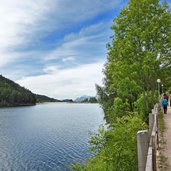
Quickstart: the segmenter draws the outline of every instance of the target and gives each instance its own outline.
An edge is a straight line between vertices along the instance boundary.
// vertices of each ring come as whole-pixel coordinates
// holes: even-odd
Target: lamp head
[[[159,79],[157,79],[157,83],[160,83],[162,81]]]

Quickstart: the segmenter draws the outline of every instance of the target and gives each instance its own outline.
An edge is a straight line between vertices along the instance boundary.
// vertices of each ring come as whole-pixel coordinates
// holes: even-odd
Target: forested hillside
[[[61,101],[53,98],[47,97],[49,96],[35,94],[36,100],[37,103],[50,102],[61,102]]]
[[[0,107],[9,106],[13,106],[28,105],[32,105],[36,104],[36,99],[34,94],[30,91],[10,80],[6,78],[1,75],[0,76]]]
[[[98,134],[92,133],[90,140],[91,150],[97,155],[89,159],[86,165],[78,163],[73,166],[73,169],[80,171],[138,171],[137,146],[136,138],[138,130],[142,130],[148,128],[148,115],[154,105],[159,99],[159,95],[162,91],[158,88],[157,79],[160,79],[165,91],[169,89],[170,74],[171,68],[171,32],[170,28],[171,24],[171,10],[166,2],[162,3],[158,0],[131,0],[123,9],[114,21],[112,28],[113,32],[112,43],[108,45],[108,51],[107,62],[104,69],[104,86],[97,86],[100,104],[104,111],[106,120],[109,126],[109,130],[104,128],[106,127],[100,126]]]

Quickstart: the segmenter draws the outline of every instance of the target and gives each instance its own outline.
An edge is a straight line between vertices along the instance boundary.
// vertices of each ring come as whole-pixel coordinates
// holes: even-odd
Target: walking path
[[[166,142],[164,152],[165,157],[167,157],[168,170],[171,171],[171,107],[168,107],[168,111],[167,114],[164,114],[164,119],[166,130],[165,128],[164,134],[164,138]]]

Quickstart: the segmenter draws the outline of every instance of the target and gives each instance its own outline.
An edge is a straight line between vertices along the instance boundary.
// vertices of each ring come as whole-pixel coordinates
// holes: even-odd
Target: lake
[[[45,104],[39,104],[35,106],[23,107],[1,108],[0,111],[0,170],[3,171],[68,171],[70,170],[68,166],[75,161],[79,161],[84,162],[93,154],[88,151],[88,140],[89,136],[88,135],[89,131],[97,131],[99,125],[104,123],[103,118],[103,113],[101,109],[98,104],[78,104],[56,103],[47,103]]]

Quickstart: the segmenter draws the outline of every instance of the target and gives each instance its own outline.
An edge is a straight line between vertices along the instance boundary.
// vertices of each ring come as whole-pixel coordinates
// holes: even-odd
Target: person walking
[[[166,97],[167,101],[169,101],[169,94],[167,93],[163,95]]]
[[[168,94],[169,97],[168,102],[168,106],[170,106],[171,108],[171,94],[169,92]]]
[[[162,101],[162,104],[164,112],[164,114],[167,114],[167,111],[168,101],[166,96],[165,95]]]

